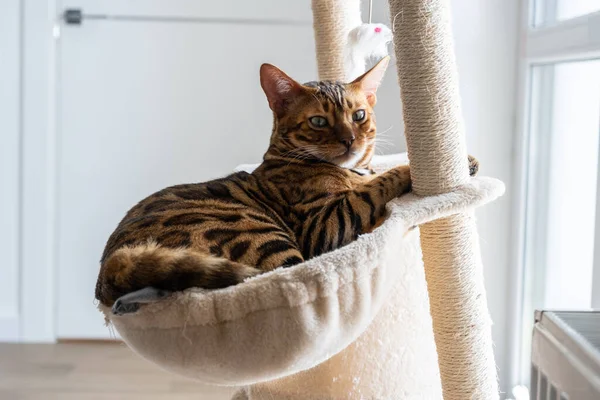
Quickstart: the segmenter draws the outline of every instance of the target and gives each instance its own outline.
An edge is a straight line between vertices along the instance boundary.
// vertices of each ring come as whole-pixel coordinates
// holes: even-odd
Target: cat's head
[[[275,119],[270,148],[265,158],[283,158],[291,160],[314,160],[327,162],[346,168],[364,168],[368,165],[374,153],[376,130],[375,118],[373,108],[376,102],[376,92],[389,62],[389,57],[385,57],[370,70],[350,83],[344,83],[325,81],[300,84],[273,65],[263,64],[260,70],[260,81]]]

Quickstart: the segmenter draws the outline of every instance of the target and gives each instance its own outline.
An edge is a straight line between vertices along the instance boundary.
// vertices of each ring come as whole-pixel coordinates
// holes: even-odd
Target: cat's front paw
[[[479,167],[479,161],[474,157],[470,155],[468,156],[469,166],[469,170],[470,176],[474,176],[478,173]]]

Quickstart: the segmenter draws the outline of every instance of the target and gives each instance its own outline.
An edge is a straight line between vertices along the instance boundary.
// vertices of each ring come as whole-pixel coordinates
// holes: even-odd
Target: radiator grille
[[[530,399],[535,400],[600,400],[600,312],[555,312],[545,311],[536,313],[536,321],[533,332],[531,380]]]
[[[567,394],[561,391],[555,386],[549,382],[547,376],[539,371],[537,367],[532,366],[531,377],[531,399],[538,400],[570,400]]]

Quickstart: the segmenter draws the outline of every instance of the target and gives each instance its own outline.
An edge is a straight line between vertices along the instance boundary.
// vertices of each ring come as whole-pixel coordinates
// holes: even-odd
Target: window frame
[[[514,327],[507,338],[509,351],[508,389],[529,384],[531,340],[531,328],[533,321],[534,304],[544,293],[543,285],[539,285],[540,278],[545,272],[544,268],[526,268],[526,259],[532,252],[538,261],[542,249],[531,244],[535,234],[544,228],[539,221],[533,221],[527,211],[528,203],[535,197],[535,191],[547,184],[548,177],[538,173],[542,164],[534,158],[532,151],[537,130],[546,129],[540,125],[548,124],[549,118],[543,117],[552,111],[552,94],[553,70],[544,68],[542,73],[534,73],[534,67],[546,64],[600,59],[600,11],[565,20],[555,21],[557,0],[546,0],[541,9],[536,7],[536,0],[521,0],[520,33],[516,108],[517,112],[514,163],[514,192],[512,200],[513,216],[511,263],[509,273],[515,289],[508,299],[509,321],[513,321]],[[595,235],[592,292],[592,307],[600,309],[600,235]],[[600,167],[599,163],[595,227],[600,233]],[[547,208],[547,202],[543,201],[535,207]],[[535,25],[541,16],[546,22],[542,25]]]

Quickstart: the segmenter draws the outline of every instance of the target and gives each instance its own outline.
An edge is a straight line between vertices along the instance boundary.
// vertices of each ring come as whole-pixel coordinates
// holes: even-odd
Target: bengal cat
[[[375,147],[376,128],[373,108],[376,102],[375,94],[388,63],[386,57],[364,75],[347,84],[325,81],[300,84],[272,65],[264,64],[260,70],[260,81],[274,115],[274,125],[269,147],[262,164],[252,173],[239,172],[224,178],[202,183],[180,185],[167,188],[144,199],[129,211],[109,239],[101,259],[101,268],[96,287],[96,298],[118,314],[137,311],[140,303],[155,301],[173,292],[193,287],[215,289],[237,284],[247,278],[280,267],[289,267],[321,254],[341,247],[375,228],[384,219],[386,203],[411,189],[409,166],[400,166],[379,175],[372,173],[369,166]],[[477,171],[477,161],[470,158],[471,174]]]

